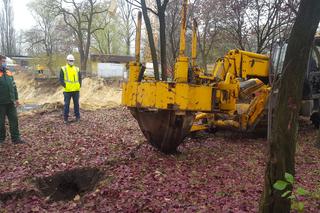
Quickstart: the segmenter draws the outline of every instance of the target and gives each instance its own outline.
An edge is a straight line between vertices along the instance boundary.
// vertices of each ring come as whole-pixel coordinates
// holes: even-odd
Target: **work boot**
[[[23,144],[26,142],[20,139],[17,139],[12,141],[14,145],[15,144]]]
[[[70,122],[68,120],[64,120],[64,124],[68,124]]]
[[[80,118],[76,118],[75,122],[76,120],[76,122],[80,122]]]

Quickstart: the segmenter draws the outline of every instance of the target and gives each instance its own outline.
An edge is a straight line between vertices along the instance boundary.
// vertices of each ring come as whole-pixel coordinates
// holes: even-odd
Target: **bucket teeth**
[[[139,126],[147,140],[150,144],[162,152],[168,154],[175,153],[177,148],[183,141],[183,140],[190,131],[194,118],[194,113],[186,112],[182,114],[178,114],[174,111],[170,110],[158,110],[154,111],[150,110],[141,110],[134,108],[130,110],[131,112],[138,122]]]

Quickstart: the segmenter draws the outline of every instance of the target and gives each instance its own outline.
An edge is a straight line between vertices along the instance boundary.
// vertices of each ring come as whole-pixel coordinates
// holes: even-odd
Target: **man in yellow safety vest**
[[[76,119],[77,122],[80,121],[79,100],[79,93],[81,86],[81,81],[82,81],[80,69],[74,65],[74,60],[75,62],[74,56],[70,54],[70,55],[67,56],[67,63],[66,65],[61,67],[60,74],[60,83],[64,88],[64,123],[68,123],[70,100],[73,99],[74,107],[74,112]]]

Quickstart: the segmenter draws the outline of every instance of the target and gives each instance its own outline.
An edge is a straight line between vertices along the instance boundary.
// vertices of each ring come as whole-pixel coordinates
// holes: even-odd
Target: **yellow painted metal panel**
[[[136,101],[137,91],[138,83],[136,82],[131,82],[127,84],[126,89],[126,93],[127,93],[125,97],[125,101],[126,101],[125,105],[130,106],[136,106],[137,102]]]
[[[191,128],[190,132],[194,132],[208,129],[208,126],[206,125],[202,125],[194,124]]]
[[[186,57],[179,57],[175,65],[175,69],[174,78],[175,82],[182,82],[186,83],[188,80],[188,58]]]
[[[269,62],[268,58],[266,59],[260,57],[254,58],[253,58],[248,55],[243,55],[242,61],[243,59],[243,64],[242,68],[244,76],[248,76],[246,75],[253,76],[268,77],[269,73]]]
[[[130,62],[129,77],[129,81],[133,82],[137,82],[138,80],[138,78],[140,70],[140,64],[135,62]]]
[[[202,111],[205,111],[212,110],[212,87],[202,86],[193,86],[195,87],[191,87],[189,93],[190,101],[188,105],[188,108],[199,108],[201,112]]]
[[[147,108],[169,109],[178,110],[205,111],[211,111],[212,107],[211,108],[212,87],[206,86],[201,86],[195,85],[174,83],[160,82],[144,82],[140,83],[136,82],[127,82],[129,83],[124,83],[123,88],[124,93],[122,97],[122,104],[130,107]]]
[[[146,106],[151,108],[156,107],[155,102],[156,104],[156,83],[141,83],[138,85],[136,97],[137,102],[137,106],[140,107]]]
[[[189,85],[187,84],[176,84],[176,91],[175,100],[175,104],[179,106],[179,109],[184,110],[188,108],[188,102],[192,100],[188,99],[192,97],[189,97]]]
[[[175,98],[175,84],[172,84],[163,82],[159,82],[157,83],[156,94],[156,106],[162,109],[167,109],[173,107],[174,102]]]
[[[236,50],[230,50],[226,56],[225,57],[224,62],[225,70],[231,74],[238,76],[242,78],[246,78],[248,76],[246,75],[253,76],[268,77],[269,73],[269,57],[266,55],[243,51],[235,49]]]

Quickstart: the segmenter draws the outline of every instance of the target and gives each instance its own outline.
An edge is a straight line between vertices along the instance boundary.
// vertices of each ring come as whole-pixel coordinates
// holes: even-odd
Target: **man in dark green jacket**
[[[4,142],[6,136],[5,119],[6,115],[9,121],[11,139],[14,144],[20,144],[25,142],[21,140],[18,125],[18,120],[16,106],[19,104],[18,99],[18,95],[17,90],[12,74],[6,67],[6,56],[0,55],[1,60],[0,75],[0,145]]]

